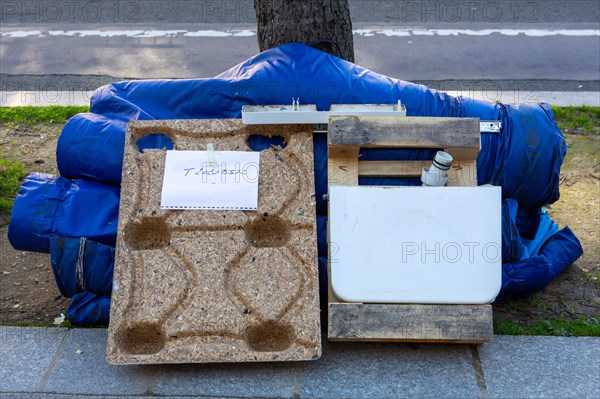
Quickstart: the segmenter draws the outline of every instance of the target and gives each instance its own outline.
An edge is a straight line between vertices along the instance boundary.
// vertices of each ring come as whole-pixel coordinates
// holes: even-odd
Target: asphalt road
[[[253,0],[71,0],[64,1],[47,0],[0,0],[0,22],[4,24],[60,23],[117,24],[144,23],[255,23]],[[597,0],[349,0],[351,15],[353,22],[390,22],[400,24],[459,23],[569,23],[588,22],[597,23],[600,13],[600,6]]]
[[[583,0],[491,1],[388,1],[350,0],[353,21],[356,62],[379,73],[448,90],[464,89],[481,90],[498,87],[519,90],[598,91],[600,87],[600,2]],[[90,89],[114,80],[136,78],[187,78],[212,77],[258,53],[252,2],[247,0],[217,1],[101,1],[58,2],[28,1],[0,1],[0,91],[55,89]]]

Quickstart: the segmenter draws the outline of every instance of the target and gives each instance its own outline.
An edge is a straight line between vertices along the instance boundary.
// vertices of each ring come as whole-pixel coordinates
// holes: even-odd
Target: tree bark
[[[354,63],[354,55],[352,29],[348,0],[254,0],[257,22],[259,47],[261,51],[284,44],[292,42],[297,42],[309,45]]]

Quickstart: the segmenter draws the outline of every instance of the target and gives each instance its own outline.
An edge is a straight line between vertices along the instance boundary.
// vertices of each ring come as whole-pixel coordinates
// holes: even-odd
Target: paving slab
[[[71,399],[82,398],[80,394],[62,394],[40,393],[32,393],[29,392],[25,393],[2,393],[0,396],[1,399]],[[116,396],[112,395],[85,395],[83,398],[88,399],[158,399],[154,396],[143,395],[141,396],[137,395],[133,396],[129,395],[124,396],[120,395]],[[201,399],[243,399],[239,397],[206,397],[206,396]],[[190,399],[192,396],[169,396],[169,399]]]
[[[294,398],[295,390],[298,385],[302,363],[239,363],[233,364],[184,365],[162,366],[161,372],[153,391],[154,394],[170,396],[175,395],[205,396],[255,398]]]
[[[0,392],[19,392],[34,391],[42,381],[47,371],[54,363],[68,337],[69,330],[63,329],[27,328],[0,326]]]
[[[104,358],[107,336],[106,329],[76,329],[0,327],[0,399],[66,399],[82,397],[89,399],[132,398],[149,399],[153,397],[188,398],[195,397],[229,399],[240,398],[321,398],[325,399],[384,398],[466,398],[479,397],[502,398],[600,398],[600,338],[527,337],[495,336],[494,342],[478,346],[479,357],[472,346],[462,345],[370,343],[325,343],[323,357],[317,362],[210,364],[136,366],[110,366]]]
[[[481,393],[474,370],[470,347],[466,345],[367,343],[362,344],[352,343],[329,343],[324,349],[324,356],[317,362],[304,364],[302,376],[301,398],[336,398],[352,399],[375,398],[445,398],[449,397],[462,398],[479,398]]]
[[[586,337],[571,338],[563,337],[496,336],[492,343],[484,345],[479,348],[481,362],[488,391],[490,398],[600,398],[600,338]]]
[[[158,374],[157,366],[113,366],[107,363],[105,356],[107,337],[107,329],[73,329],[69,340],[61,356],[49,377],[47,384],[39,391],[58,393],[101,395],[140,395],[148,392],[152,387]]]

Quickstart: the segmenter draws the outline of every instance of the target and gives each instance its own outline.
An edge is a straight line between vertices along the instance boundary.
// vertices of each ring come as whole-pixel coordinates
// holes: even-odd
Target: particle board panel
[[[208,120],[136,121],[128,124],[125,148],[119,223],[107,353],[107,360],[114,364],[238,362],[310,360],[319,358],[321,353],[313,162],[312,127],[307,125],[243,125],[239,119]],[[160,149],[139,151],[134,143],[141,137],[155,133],[167,135],[174,143],[175,150],[205,150],[210,142],[217,151],[251,151],[246,141],[250,135],[283,136],[288,144],[285,148],[274,147],[261,151],[260,159],[258,211],[178,210],[162,210],[160,202],[166,150]]]

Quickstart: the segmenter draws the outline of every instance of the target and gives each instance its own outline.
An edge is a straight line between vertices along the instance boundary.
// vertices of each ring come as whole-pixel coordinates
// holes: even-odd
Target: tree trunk
[[[353,37],[348,0],[254,0],[258,31],[258,42],[261,51],[284,44],[292,42],[297,42],[309,45],[354,63]]]

